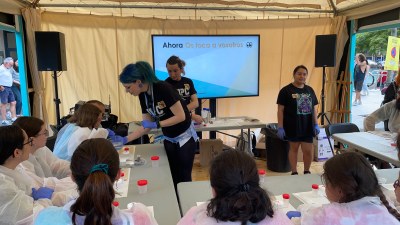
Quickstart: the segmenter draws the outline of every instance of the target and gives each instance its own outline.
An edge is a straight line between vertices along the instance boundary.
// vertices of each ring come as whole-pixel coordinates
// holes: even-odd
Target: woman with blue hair
[[[180,182],[191,181],[191,175],[196,146],[197,136],[191,121],[189,110],[177,91],[167,82],[158,80],[148,62],[140,61],[133,64],[128,64],[123,70],[119,77],[120,81],[128,92],[132,95],[139,96],[140,103],[142,111],[142,128],[138,129],[127,136],[128,141],[134,140],[145,134],[149,133],[151,129],[161,128],[165,137],[164,144],[170,166],[171,172],[175,187]]]

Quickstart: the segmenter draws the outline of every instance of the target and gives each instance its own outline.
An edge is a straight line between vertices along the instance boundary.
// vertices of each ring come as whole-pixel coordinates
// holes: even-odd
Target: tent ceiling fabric
[[[344,11],[363,6],[380,1],[378,0],[213,0],[115,0],[21,0],[26,2],[30,6],[35,6],[45,11],[58,12],[78,13],[100,15],[126,16],[145,17],[152,17],[172,19],[221,19],[225,20],[234,19],[269,19],[327,17],[332,17],[339,14]]]

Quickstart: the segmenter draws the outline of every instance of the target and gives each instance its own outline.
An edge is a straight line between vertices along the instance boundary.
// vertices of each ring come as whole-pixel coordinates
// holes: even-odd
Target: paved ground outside
[[[361,132],[364,128],[363,124],[364,118],[374,111],[379,108],[384,97],[379,89],[371,89],[370,91],[369,89],[369,94],[364,96],[361,96],[362,105],[352,106],[351,107],[351,122],[357,125],[360,128]],[[374,126],[376,130],[384,130],[384,126],[382,121]],[[353,92],[352,101],[350,102],[354,102],[355,94],[355,92]]]

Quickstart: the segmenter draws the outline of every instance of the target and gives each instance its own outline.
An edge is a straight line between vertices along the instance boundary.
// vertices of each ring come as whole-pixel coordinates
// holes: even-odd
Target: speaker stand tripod
[[[326,77],[325,66],[323,66],[323,78],[321,94],[321,112],[318,114],[317,119],[321,118],[321,125],[324,125],[324,117],[327,120],[328,124],[332,124],[331,123],[327,116],[325,112],[325,85]]]
[[[57,125],[57,129],[60,129],[61,127],[60,111],[59,106],[61,102],[58,96],[58,90],[57,75],[57,71],[53,71],[54,84],[55,90],[55,97],[54,99],[56,111]]]

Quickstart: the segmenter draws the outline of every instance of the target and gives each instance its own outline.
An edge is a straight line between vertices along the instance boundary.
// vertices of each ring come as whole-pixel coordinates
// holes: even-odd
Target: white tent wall
[[[279,89],[292,81],[292,72],[295,66],[303,64],[309,68],[308,84],[312,86],[318,97],[322,86],[322,68],[314,68],[315,35],[332,33],[332,26],[338,18],[271,20],[254,20],[216,21],[175,20],[128,18],[43,12],[41,18],[43,31],[58,31],[65,34],[68,70],[62,73],[58,78],[61,116],[66,115],[71,107],[79,100],[97,99],[104,102],[108,102],[109,95],[111,96],[112,112],[119,116],[120,121],[125,122],[136,120],[141,120],[141,112],[138,98],[128,95],[118,81],[118,75],[126,64],[140,60],[152,62],[151,34],[260,34],[261,39],[260,58],[260,97],[219,99],[217,105],[217,116],[238,116],[245,115],[255,117],[266,122],[276,122],[276,99]],[[45,76],[45,102],[49,115],[49,121],[55,122],[55,111],[53,99],[54,88],[51,76]],[[327,105],[326,109],[330,109],[329,104],[331,98],[327,97]],[[346,28],[339,31],[344,32],[346,37]],[[327,75],[337,77],[333,73]]]

